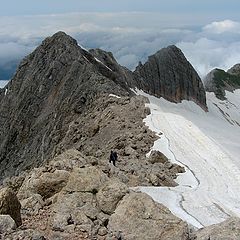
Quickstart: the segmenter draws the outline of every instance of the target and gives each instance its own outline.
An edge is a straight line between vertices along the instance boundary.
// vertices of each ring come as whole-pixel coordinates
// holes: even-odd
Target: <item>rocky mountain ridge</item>
[[[204,82],[205,87],[206,91],[210,92],[214,92],[217,98],[224,100],[225,98],[225,91],[233,91],[240,88],[240,64],[236,64],[230,69],[226,72],[224,70],[220,69],[215,69],[213,70],[205,77]]]
[[[149,157],[145,155],[150,151],[157,136],[145,126],[143,120],[149,113],[149,109],[144,106],[149,100],[133,93],[130,88],[138,88],[157,96],[162,97],[173,102],[179,102],[185,99],[193,101],[206,110],[205,93],[200,79],[195,71],[178,48],[171,46],[151,56],[145,64],[139,65],[134,73],[119,65],[111,53],[99,49],[85,50],[73,39],[61,31],[45,40],[36,50],[22,61],[14,77],[4,89],[0,89],[0,174],[3,188],[0,192],[0,202],[4,202],[5,209],[0,208],[0,235],[5,239],[95,239],[103,240],[124,239],[147,239],[180,240],[205,239],[205,236],[215,236],[214,228],[199,234],[162,205],[153,201],[148,195],[136,191],[131,187],[142,186],[165,186],[172,187],[178,184],[174,181],[179,174],[185,172],[184,168],[170,162],[168,158],[158,151],[152,151]],[[109,154],[112,149],[117,151],[119,158],[116,168],[108,162]],[[14,204],[6,196],[6,192],[13,194]],[[238,234],[237,228],[228,234]],[[21,216],[22,225],[15,218]],[[238,220],[232,219],[234,223],[238,226]],[[8,209],[14,209],[14,213]]]
[[[34,166],[39,166],[45,161],[59,153],[59,146],[64,139],[70,125],[76,120],[85,115],[98,105],[97,100],[110,94],[115,94],[119,96],[131,96],[135,94],[129,89],[135,87],[152,92],[144,78],[139,77],[140,67],[133,73],[117,63],[112,54],[99,49],[87,51],[79,46],[74,39],[62,32],[58,32],[45,40],[37,49],[23,60],[13,78],[5,88],[0,90],[0,158],[1,166],[0,171],[2,180],[5,176],[17,174],[23,170],[29,169]],[[161,96],[173,101],[179,101],[183,99],[191,99],[205,107],[205,99],[200,80],[179,49],[171,47],[163,50],[167,60],[163,60],[161,51],[157,53],[159,64],[162,63],[164,76],[168,75],[168,68],[172,69],[165,81],[167,87],[163,87]],[[186,75],[185,64],[191,76],[187,82]],[[176,75],[174,68],[181,73],[171,80],[172,75]],[[170,60],[171,54],[175,54],[172,66]],[[177,57],[180,58],[181,65],[177,66]],[[158,80],[157,86],[162,81],[159,75]],[[145,64],[151,67],[151,62]],[[69,146],[74,143],[64,143]]]
[[[128,96],[133,95],[122,80],[117,77],[118,76],[101,63],[96,60],[92,55],[78,46],[76,41],[64,33],[60,32],[51,37],[46,39],[36,50],[22,61],[17,72],[6,88],[0,90],[0,110],[1,114],[0,121],[1,125],[0,134],[0,145],[1,177],[8,168],[9,174],[13,174],[16,169],[22,170],[28,168],[28,165],[37,166],[54,153],[54,149],[59,142],[64,136],[70,123],[87,109],[91,108],[91,104],[94,100],[99,98],[101,94],[115,94],[123,96]],[[24,164],[22,159],[25,159]],[[31,162],[27,161],[28,158]]]

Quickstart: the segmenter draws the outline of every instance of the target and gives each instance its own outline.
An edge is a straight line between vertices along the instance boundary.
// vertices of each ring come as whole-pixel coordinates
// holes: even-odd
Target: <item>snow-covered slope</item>
[[[213,93],[207,93],[207,101],[209,112],[205,112],[193,102],[187,101],[177,104],[168,102],[162,98],[159,99],[139,91],[137,93],[147,96],[150,101],[151,114],[145,119],[146,123],[151,129],[159,134],[159,140],[155,142],[153,149],[157,149],[161,151],[174,162],[184,166],[187,172],[180,175],[177,179],[179,186],[173,188],[163,187],[141,187],[140,190],[145,192],[152,196],[155,200],[164,204],[176,215],[198,228],[220,222],[226,219],[230,216],[236,216],[240,217],[240,124],[240,90],[237,90],[233,93],[227,92],[226,96],[228,100],[224,101],[217,99]]]

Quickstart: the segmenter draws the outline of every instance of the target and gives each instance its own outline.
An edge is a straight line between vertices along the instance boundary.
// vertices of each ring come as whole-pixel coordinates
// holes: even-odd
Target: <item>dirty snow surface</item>
[[[184,101],[178,104],[168,102],[162,98],[159,99],[139,91],[137,93],[149,97],[151,113],[145,120],[146,124],[159,135],[159,139],[154,144],[153,149],[161,151],[173,162],[185,167],[186,172],[178,176],[177,181],[180,186],[174,187],[140,187],[140,190],[150,195],[157,201],[163,204],[170,209],[172,213],[186,221],[197,228],[221,222],[231,216],[236,216],[240,217],[240,90],[236,90],[234,93],[226,92],[227,100],[223,101],[217,99],[213,93],[207,93],[207,101],[209,112],[204,112],[201,108],[191,101]]]

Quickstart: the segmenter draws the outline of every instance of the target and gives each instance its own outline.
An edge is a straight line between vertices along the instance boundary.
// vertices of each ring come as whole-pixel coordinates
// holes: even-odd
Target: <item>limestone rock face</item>
[[[41,168],[39,169],[35,169],[30,176],[26,177],[26,178],[18,192],[18,195],[19,199],[25,199],[30,197],[34,194],[39,194],[44,199],[48,198],[52,196],[58,192],[64,187],[65,187],[68,181],[69,176],[70,176],[69,172],[68,172],[64,170],[55,170],[52,172],[47,172],[45,168]]]
[[[26,198],[24,198],[21,202],[20,200],[22,208],[21,209],[21,213],[31,215],[35,215],[39,213],[40,209],[42,209],[44,205],[44,202],[42,196],[39,194],[32,194],[30,197]]]
[[[93,101],[98,99],[103,94],[114,94],[122,96],[128,96],[132,93],[127,87],[126,83],[116,76],[111,70],[94,58],[94,56],[80,47],[74,39],[62,32],[59,32],[54,35],[44,40],[42,44],[32,53],[25,58],[20,64],[14,77],[4,89],[0,89],[0,163],[1,161],[0,174],[1,177],[17,174],[23,170],[27,170],[40,165],[44,161],[52,158],[56,153],[56,146],[64,137],[69,127],[70,123],[86,113],[87,110],[91,109]]]
[[[158,97],[163,97],[168,100],[174,102],[180,102],[183,100],[191,100],[198,104],[206,110],[206,100],[205,91],[202,83],[200,78],[197,73],[192,66],[187,60],[181,50],[175,46],[171,46],[162,49],[153,55],[149,57],[147,62],[143,66],[140,62],[134,73],[138,76],[138,83],[139,88],[149,93]]]
[[[15,222],[17,226],[20,226],[22,223],[21,215],[20,213],[21,205],[18,199],[15,194],[11,189],[7,188],[4,188],[0,190],[0,215],[10,215]]]
[[[97,194],[97,199],[99,206],[99,207],[103,212],[108,214],[112,214],[116,208],[117,205],[120,200],[125,196],[128,191],[128,187],[117,179],[111,179],[113,180],[109,180],[100,190]]]
[[[159,169],[173,169],[176,167],[167,161],[163,163],[159,162],[150,163],[146,160],[141,159],[133,165],[134,159],[126,163],[130,164],[124,168],[125,164],[118,162],[118,168],[109,165],[108,160],[103,163],[100,161],[93,166],[92,156],[88,157],[75,149],[70,149],[54,158],[47,164],[44,167],[36,168],[26,174],[18,193],[22,206],[21,212],[23,220],[23,230],[17,229],[2,237],[13,239],[21,236],[30,237],[40,236],[49,239],[79,239],[79,236],[85,236],[85,239],[99,239],[99,240],[119,238],[122,233],[117,229],[122,229],[122,222],[112,221],[108,220],[123,210],[119,207],[123,204],[122,209],[126,209],[126,217],[136,222],[130,226],[137,229],[135,237],[138,239],[139,229],[138,221],[135,221],[135,217],[139,219],[139,225],[143,220],[145,215],[152,214],[152,218],[148,224],[157,223],[152,225],[158,229],[160,225],[160,219],[166,219],[167,222],[174,225],[176,219],[168,216],[170,212],[159,205],[146,195],[141,193],[129,193],[129,188],[121,181],[132,174],[132,179],[139,178],[144,183],[143,176],[148,177],[150,171],[156,180],[157,184],[167,184],[167,177]],[[105,165],[109,166],[110,172],[105,172]],[[135,153],[131,153],[127,158],[136,157]],[[124,200],[126,195],[131,196],[128,201]],[[142,139],[141,134],[138,134],[137,139]],[[113,228],[112,222],[117,224]],[[132,215],[128,215],[131,209]],[[174,173],[168,172],[169,176]],[[125,172],[128,168],[129,173]],[[129,186],[132,182],[128,181]],[[116,218],[122,219],[122,216]],[[169,224],[164,222],[165,226]],[[150,166],[149,170],[146,166]],[[134,168],[135,173],[132,172]]]
[[[95,167],[90,167],[86,168],[75,168],[71,174],[68,182],[66,186],[63,190],[67,192],[87,192],[94,193],[96,194],[102,185],[106,182],[107,178],[105,174],[102,171]]]
[[[110,69],[111,69],[116,79],[124,86],[124,84],[127,84],[128,87],[134,87],[135,85],[135,77],[133,73],[128,69],[127,68],[122,66],[119,64],[118,63],[111,52],[107,52],[101,49],[92,49],[88,51],[99,60]]]
[[[173,215],[169,210],[162,205],[154,202],[152,198],[147,195],[143,193],[130,193],[123,198],[116,209],[114,214],[110,216],[108,228],[112,231],[112,236],[117,235],[121,236],[121,239],[135,240],[139,240],[143,239],[152,240],[158,239],[165,240],[187,240],[187,224]]]
[[[195,239],[200,240],[209,240],[207,239],[216,240],[238,240],[240,237],[240,219],[238,218],[231,218],[219,224],[211,225],[213,226],[206,227],[198,231]]]
[[[96,219],[99,212],[97,208],[96,208],[91,204],[93,201],[93,194],[85,192],[78,193],[80,192],[73,192],[70,194],[59,194],[58,199],[54,207],[54,213],[51,221],[52,229],[56,231],[61,231],[74,232],[74,226],[76,226],[82,230],[87,232],[91,234],[93,223],[90,218]]]
[[[10,215],[0,215],[0,234],[12,231],[12,230],[16,229],[16,224],[14,220],[12,219]]]
[[[101,236],[105,236],[108,231],[107,226],[109,215],[113,213],[117,205],[117,204],[128,191],[127,186],[116,179],[111,181],[105,174],[95,167],[86,167],[79,169],[74,169],[72,172],[67,185],[58,195],[56,201],[53,206],[54,213],[51,219],[51,226],[54,231],[63,231],[71,233],[76,230],[85,231],[92,237],[97,235]]]

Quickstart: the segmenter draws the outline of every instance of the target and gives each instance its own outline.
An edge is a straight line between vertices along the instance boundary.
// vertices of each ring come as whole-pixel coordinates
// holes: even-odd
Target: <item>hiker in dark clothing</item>
[[[109,162],[111,162],[109,163],[113,162],[113,165],[116,166],[115,163],[117,161],[118,155],[117,157],[117,152],[115,152],[111,150]]]

